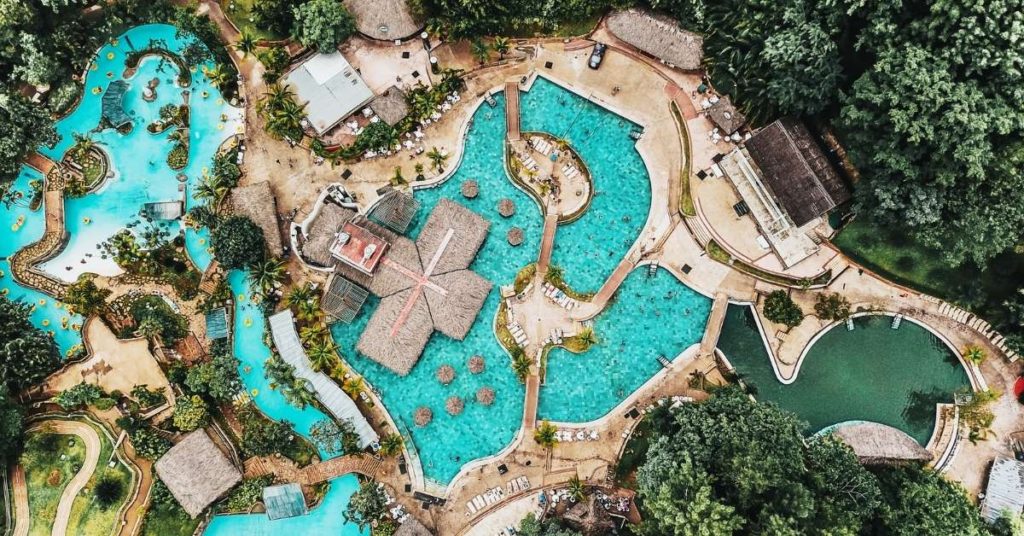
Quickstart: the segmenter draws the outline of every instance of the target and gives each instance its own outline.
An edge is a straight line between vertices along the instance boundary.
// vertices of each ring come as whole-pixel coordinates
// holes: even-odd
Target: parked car
[[[603,61],[603,57],[607,47],[607,45],[602,43],[596,43],[589,59],[589,64],[588,64],[591,69],[598,69]]]

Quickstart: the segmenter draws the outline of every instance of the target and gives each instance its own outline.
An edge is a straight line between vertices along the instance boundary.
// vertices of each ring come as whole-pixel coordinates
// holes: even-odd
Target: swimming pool
[[[844,421],[871,421],[895,427],[907,433],[922,445],[926,445],[934,428],[935,404],[953,402],[953,393],[970,387],[969,379],[957,356],[940,339],[923,327],[905,319],[897,330],[891,329],[891,316],[869,315],[854,319],[855,330],[851,331],[840,325],[823,334],[809,350],[794,383],[786,385],[777,380],[749,307],[730,305],[723,328],[719,346],[745,382],[756,389],[756,399],[773,402],[795,413],[808,423],[808,434]]]
[[[538,418],[562,422],[586,422],[602,417],[660,370],[659,355],[673,361],[684,349],[701,341],[711,306],[711,300],[691,289],[665,269],[660,269],[651,277],[645,265],[631,272],[618,290],[612,304],[595,319],[594,332],[598,342],[583,354],[575,354],[561,348],[553,348],[548,355],[546,380],[540,391]]]
[[[70,239],[60,254],[39,266],[46,272],[67,282],[73,282],[82,272],[115,275],[121,272],[112,258],[106,258],[98,246],[126,226],[137,231],[148,225],[138,214],[144,203],[181,200],[184,194],[179,190],[178,172],[187,177],[189,207],[194,203],[191,193],[211,164],[212,157],[222,142],[237,132],[241,125],[243,111],[225,103],[219,89],[199,70],[193,73],[189,90],[190,120],[190,159],[184,170],[176,171],[167,166],[166,159],[173,145],[168,140],[173,128],[158,134],[151,134],[145,127],[159,117],[159,109],[168,104],[182,104],[184,90],[176,85],[177,67],[154,55],[141,60],[136,72],[126,80],[130,86],[123,99],[125,110],[132,119],[133,129],[127,135],[110,128],[91,135],[94,141],[107,154],[115,174],[104,182],[95,193],[65,200],[65,224]],[[58,162],[74,142],[73,133],[84,134],[96,128],[100,121],[103,92],[113,80],[122,80],[126,55],[132,50],[143,48],[152,40],[163,40],[170,51],[179,51],[191,41],[190,37],[178,37],[173,26],[162,24],[149,24],[133,28],[100,48],[87,75],[82,100],[75,111],[54,125],[62,139],[54,148],[42,147],[39,151]],[[159,80],[154,102],[146,102],[142,97],[142,89],[152,79]],[[193,239],[188,253],[210,260],[205,245]],[[181,225],[176,222],[170,228],[175,234]]]
[[[359,489],[358,479],[353,473],[330,480],[330,486],[319,505],[311,510],[307,515],[270,521],[265,513],[221,515],[215,515],[203,533],[208,536],[277,536],[290,533],[296,536],[309,535],[369,536],[370,528],[360,530],[357,524],[346,522],[342,514],[347,508],[351,495]]]

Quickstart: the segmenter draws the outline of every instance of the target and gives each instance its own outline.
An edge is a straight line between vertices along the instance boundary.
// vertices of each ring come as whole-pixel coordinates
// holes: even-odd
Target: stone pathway
[[[59,300],[63,298],[67,288],[64,283],[34,268],[36,264],[56,254],[65,242],[66,232],[64,222],[63,192],[59,190],[48,190],[44,194],[45,226],[44,235],[40,240],[17,251],[11,258],[11,267],[12,275],[18,283],[38,290]]]
[[[244,478],[252,478],[272,474],[281,480],[288,482],[294,482],[304,485],[312,485],[326,481],[336,477],[351,473],[357,473],[373,478],[380,468],[382,461],[370,456],[342,456],[300,468],[290,459],[265,456],[248,458],[244,463]]]
[[[54,524],[51,532],[51,536],[62,536],[66,534],[73,504],[75,499],[89,481],[96,469],[98,464],[101,444],[99,436],[94,428],[81,422],[59,420],[57,421],[46,421],[46,425],[53,433],[78,436],[85,443],[85,458],[83,466],[69,482],[64,489],[57,507]]]
[[[14,502],[14,507],[13,512],[15,519],[13,534],[15,536],[27,536],[29,532],[31,520],[29,508],[28,495],[24,471],[20,464],[11,466],[9,475],[12,495]]]

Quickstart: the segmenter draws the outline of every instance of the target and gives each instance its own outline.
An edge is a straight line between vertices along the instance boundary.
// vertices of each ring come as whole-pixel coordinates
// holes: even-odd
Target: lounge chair
[[[466,505],[468,510],[471,515],[475,515],[478,511],[471,501],[467,501]]]

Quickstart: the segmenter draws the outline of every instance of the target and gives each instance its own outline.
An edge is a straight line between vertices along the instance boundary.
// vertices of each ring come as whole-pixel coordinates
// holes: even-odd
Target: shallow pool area
[[[145,203],[186,199],[178,174],[186,176],[189,196],[211,164],[212,158],[223,141],[237,132],[241,125],[243,111],[226,103],[217,87],[199,69],[192,73],[190,86],[184,89],[176,84],[178,71],[175,64],[154,55],[144,58],[131,78],[123,79],[126,55],[134,49],[142,49],[152,40],[162,40],[169,50],[178,52],[190,42],[190,36],[178,37],[173,25],[149,24],[132,28],[99,50],[87,75],[82,100],[74,111],[54,125],[62,140],[53,148],[41,147],[40,152],[59,162],[74,142],[73,134],[85,134],[96,128],[100,123],[103,93],[113,80],[125,80],[129,85],[122,102],[134,128],[126,135],[109,128],[91,134],[93,141],[107,154],[114,174],[95,191],[84,196],[65,199],[65,224],[70,239],[60,254],[39,267],[56,278],[72,283],[84,271],[113,276],[122,270],[100,250],[100,244],[125,227],[138,233],[151,224],[140,218],[140,210]],[[190,156],[187,167],[177,172],[167,165],[167,156],[174,144],[167,140],[176,127],[155,135],[145,128],[159,117],[160,108],[169,104],[178,105],[184,103],[183,91],[187,91],[190,110]],[[142,89],[153,79],[159,80],[153,102],[143,100]],[[190,254],[203,256],[206,247],[195,240],[189,250]],[[180,223],[165,225],[173,234],[178,232]],[[187,207],[195,201],[189,197]]]
[[[953,393],[970,387],[968,376],[956,354],[936,336],[925,328],[905,319],[897,330],[890,329],[892,318],[884,315],[869,315],[854,319],[855,330],[849,332],[845,325],[840,325],[823,334],[808,351],[795,382],[786,386],[777,380],[748,306],[730,305],[718,345],[744,381],[756,390],[755,399],[777,403],[782,408],[794,412],[808,423],[807,434],[844,421],[871,421],[895,427],[907,433],[923,445],[927,444],[934,427],[936,403],[952,403]]]
[[[207,536],[281,536],[289,534],[293,536],[316,535],[359,536],[370,536],[370,527],[360,530],[357,524],[346,522],[342,514],[348,506],[350,498],[359,488],[358,479],[353,473],[330,480],[329,487],[320,503],[309,511],[307,515],[270,521],[265,513],[218,515],[213,517],[203,534]]]
[[[651,276],[644,265],[631,272],[618,290],[611,305],[596,318],[593,328],[598,342],[583,354],[575,354],[562,348],[553,348],[548,355],[546,380],[541,389],[538,418],[561,422],[586,422],[601,418],[663,368],[658,361],[659,356],[674,361],[686,348],[701,341],[711,306],[711,300],[688,287],[665,269],[659,269]]]

